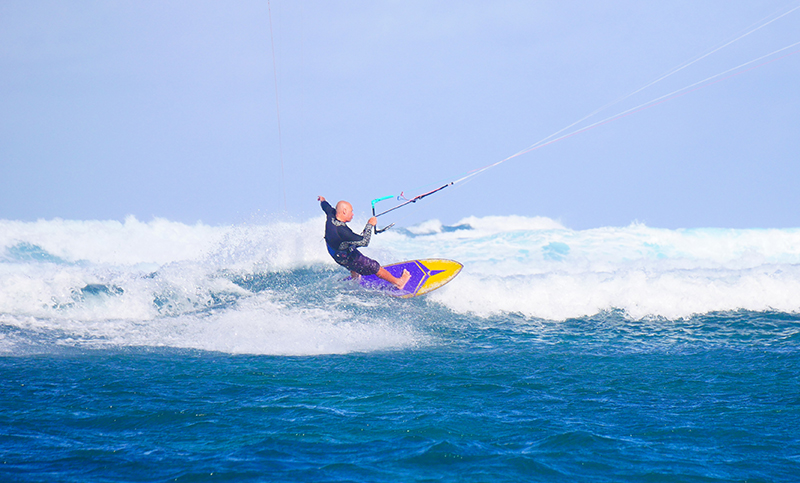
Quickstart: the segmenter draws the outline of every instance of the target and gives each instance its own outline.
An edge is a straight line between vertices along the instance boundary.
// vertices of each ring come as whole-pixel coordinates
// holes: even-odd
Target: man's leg
[[[405,269],[400,277],[395,277],[381,266],[378,262],[359,253],[357,257],[347,267],[353,272],[359,272],[365,274],[376,274],[378,277],[391,283],[402,290],[412,276],[409,271]],[[357,279],[357,274],[353,274],[353,278]]]
[[[399,289],[403,289],[411,277],[410,271],[409,273],[408,270],[404,270],[400,278],[395,277],[384,268],[382,266],[377,273],[378,277],[391,283],[395,285]]]

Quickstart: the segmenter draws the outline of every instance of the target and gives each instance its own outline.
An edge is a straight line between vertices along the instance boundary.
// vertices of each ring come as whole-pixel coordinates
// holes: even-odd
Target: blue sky
[[[302,219],[318,215],[317,195],[350,200],[364,217],[371,199],[399,193],[416,194],[514,154],[601,107],[644,86],[666,72],[753,28],[758,22],[797,7],[800,1],[540,2],[388,1],[270,1],[279,100],[277,104],[267,1],[2,2],[0,10],[0,219],[122,219],[130,213],[145,221],[157,216],[189,223],[231,224],[261,218]],[[577,229],[642,222],[652,227],[800,227],[800,135],[800,53],[513,159],[380,221],[408,224],[434,218],[450,224],[468,216],[507,215],[548,216]],[[800,9],[592,118],[598,120],[800,41]]]

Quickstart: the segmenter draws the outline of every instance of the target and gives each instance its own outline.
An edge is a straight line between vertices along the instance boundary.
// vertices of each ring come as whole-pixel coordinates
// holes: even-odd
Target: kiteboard
[[[389,295],[404,298],[409,298],[425,294],[443,286],[450,281],[460,272],[463,267],[461,263],[455,261],[443,259],[425,259],[407,261],[384,266],[386,270],[394,276],[399,278],[402,274],[404,269],[409,271],[411,277],[403,289],[399,289],[389,282],[379,278],[375,275],[361,276],[359,280],[360,285],[370,289],[382,291]]]

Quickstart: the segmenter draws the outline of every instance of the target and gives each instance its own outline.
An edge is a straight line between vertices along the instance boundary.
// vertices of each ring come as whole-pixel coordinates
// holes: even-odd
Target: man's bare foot
[[[361,276],[360,274],[354,271],[351,271],[351,279],[355,281],[359,281]]]
[[[398,289],[402,290],[408,282],[410,280],[411,276],[410,272],[408,270],[404,270],[401,276],[398,280],[398,281],[395,285]]]

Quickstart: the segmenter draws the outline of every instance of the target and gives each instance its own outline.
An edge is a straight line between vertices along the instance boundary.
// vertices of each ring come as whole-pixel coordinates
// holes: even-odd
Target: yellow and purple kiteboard
[[[408,298],[422,295],[441,287],[450,281],[460,272],[463,267],[461,263],[455,261],[443,259],[422,259],[402,262],[384,266],[387,271],[396,277],[400,277],[405,268],[412,276],[402,291],[390,283],[379,278],[375,275],[361,276],[359,282],[363,287],[384,291],[389,295],[404,298]]]

